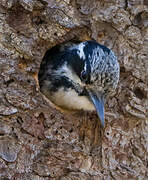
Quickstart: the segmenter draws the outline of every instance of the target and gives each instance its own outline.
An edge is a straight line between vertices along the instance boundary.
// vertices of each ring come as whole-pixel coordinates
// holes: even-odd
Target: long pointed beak
[[[102,127],[104,128],[105,127],[104,112],[104,99],[103,95],[97,95],[94,93],[90,92],[89,94],[92,101],[95,107],[99,118],[101,122]]]

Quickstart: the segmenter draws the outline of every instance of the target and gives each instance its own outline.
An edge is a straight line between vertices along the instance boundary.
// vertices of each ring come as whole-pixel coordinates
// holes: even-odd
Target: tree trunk
[[[140,180],[144,180],[148,179],[148,58],[147,54],[148,50],[148,1],[130,0],[111,1],[103,0],[40,0],[1,0],[0,5],[0,179],[5,180],[46,180],[50,179],[55,180],[111,180],[109,179],[123,180],[127,179],[132,180],[136,179]],[[115,94],[108,99],[105,109],[105,115],[106,127],[103,133],[100,127],[96,113],[91,113],[85,112],[69,114],[60,111],[48,100],[41,94],[38,83],[38,73],[43,56],[48,49],[60,43],[72,40],[83,41],[90,39],[94,39],[100,43],[105,45],[114,51],[119,60],[121,74],[119,84]]]

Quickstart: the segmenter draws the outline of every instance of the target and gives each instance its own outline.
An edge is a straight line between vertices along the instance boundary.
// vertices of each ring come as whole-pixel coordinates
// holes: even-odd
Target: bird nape
[[[51,101],[58,106],[64,109],[75,110],[82,110],[93,111],[96,109],[99,118],[101,122],[102,127],[105,127],[104,112],[104,107],[106,99],[116,88],[119,80],[119,65],[116,57],[112,51],[106,47],[100,44],[95,41],[86,41],[79,43],[67,43],[56,46],[47,51],[40,66],[40,70],[38,75],[40,88],[41,92]]]

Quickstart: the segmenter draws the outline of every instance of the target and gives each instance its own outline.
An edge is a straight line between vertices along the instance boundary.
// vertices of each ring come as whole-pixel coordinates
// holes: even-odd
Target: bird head
[[[116,57],[112,51],[108,48],[102,45],[101,45],[95,41],[86,41],[79,44],[73,46],[68,49],[68,50],[72,52],[70,53],[72,58],[70,58],[71,60],[67,62],[67,67],[68,65],[71,72],[71,73],[67,74],[68,78],[70,78],[73,82],[76,88],[80,91],[80,95],[85,95],[93,104],[97,112],[99,118],[103,127],[105,126],[104,115],[104,108],[105,102],[108,96],[116,89],[119,79],[119,65]]]
[[[54,79],[54,81],[59,82],[55,85],[64,87],[65,91],[71,88],[76,92],[79,97],[86,97],[90,103],[94,106],[97,112],[99,118],[103,127],[105,126],[104,113],[104,108],[105,102],[108,96],[116,89],[119,79],[119,65],[116,57],[112,51],[105,46],[101,45],[95,41],[87,41],[77,44],[73,44],[62,46],[57,51],[57,53],[54,53],[51,59],[54,58],[54,60],[49,72],[52,72],[52,76],[50,76],[50,80]]]

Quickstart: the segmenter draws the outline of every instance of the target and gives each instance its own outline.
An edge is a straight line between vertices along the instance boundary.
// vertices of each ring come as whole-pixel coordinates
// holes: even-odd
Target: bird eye
[[[109,77],[107,80],[106,78],[106,83],[110,82],[110,81]]]
[[[88,75],[86,71],[84,69],[81,73],[81,79],[85,81],[88,79]]]

